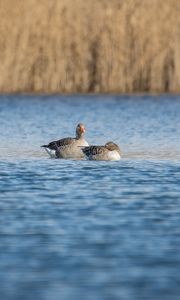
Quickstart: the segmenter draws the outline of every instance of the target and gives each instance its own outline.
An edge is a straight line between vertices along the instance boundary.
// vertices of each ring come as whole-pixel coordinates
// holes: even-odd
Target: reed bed
[[[0,0],[0,93],[7,93],[82,93],[94,92],[111,93],[156,92],[169,92],[176,93],[180,92],[180,0],[174,0],[67,0]]]

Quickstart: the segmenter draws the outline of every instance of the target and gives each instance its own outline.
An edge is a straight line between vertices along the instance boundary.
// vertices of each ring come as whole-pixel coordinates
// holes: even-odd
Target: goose
[[[52,159],[53,158],[65,158],[65,159],[69,158],[73,158],[80,159],[85,157],[85,156],[81,148],[82,147],[90,146],[89,145],[85,139],[84,136],[85,132],[85,128],[84,124],[80,123],[79,123],[76,128],[76,137],[74,138],[69,137],[54,141],[53,141],[46,145],[42,145],[41,147],[45,148],[45,149]]]
[[[120,160],[121,156],[121,154],[120,149],[118,145],[112,142],[107,142],[105,145],[101,146],[88,146],[82,147],[82,150],[86,157],[90,160],[103,160],[107,161],[109,160],[111,161]]]

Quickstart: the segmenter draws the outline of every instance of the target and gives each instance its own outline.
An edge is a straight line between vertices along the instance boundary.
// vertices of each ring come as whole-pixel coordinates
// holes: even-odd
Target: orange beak
[[[80,126],[80,131],[81,133],[85,133],[85,127],[84,126]]]

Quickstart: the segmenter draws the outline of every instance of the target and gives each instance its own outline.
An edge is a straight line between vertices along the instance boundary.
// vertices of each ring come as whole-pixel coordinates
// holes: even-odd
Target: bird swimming
[[[82,150],[86,157],[90,160],[100,160],[111,161],[120,160],[121,158],[121,153],[120,149],[118,145],[112,142],[107,142],[105,145],[101,146],[88,146],[82,147]]]
[[[82,150],[82,147],[86,147],[90,145],[87,142],[84,137],[85,133],[85,128],[84,124],[80,123],[79,123],[76,128],[76,136],[73,138],[69,137],[60,139],[59,140],[53,141],[46,145],[42,145],[41,147],[45,148],[45,149],[52,159],[53,158],[66,158],[64,159],[71,158],[80,159],[85,157],[85,156]]]

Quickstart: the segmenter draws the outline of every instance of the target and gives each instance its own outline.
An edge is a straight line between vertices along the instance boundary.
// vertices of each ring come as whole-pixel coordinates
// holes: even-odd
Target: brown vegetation
[[[180,92],[180,0],[174,0],[51,0],[0,0],[0,93],[23,92],[61,93],[88,92],[153,92]]]

